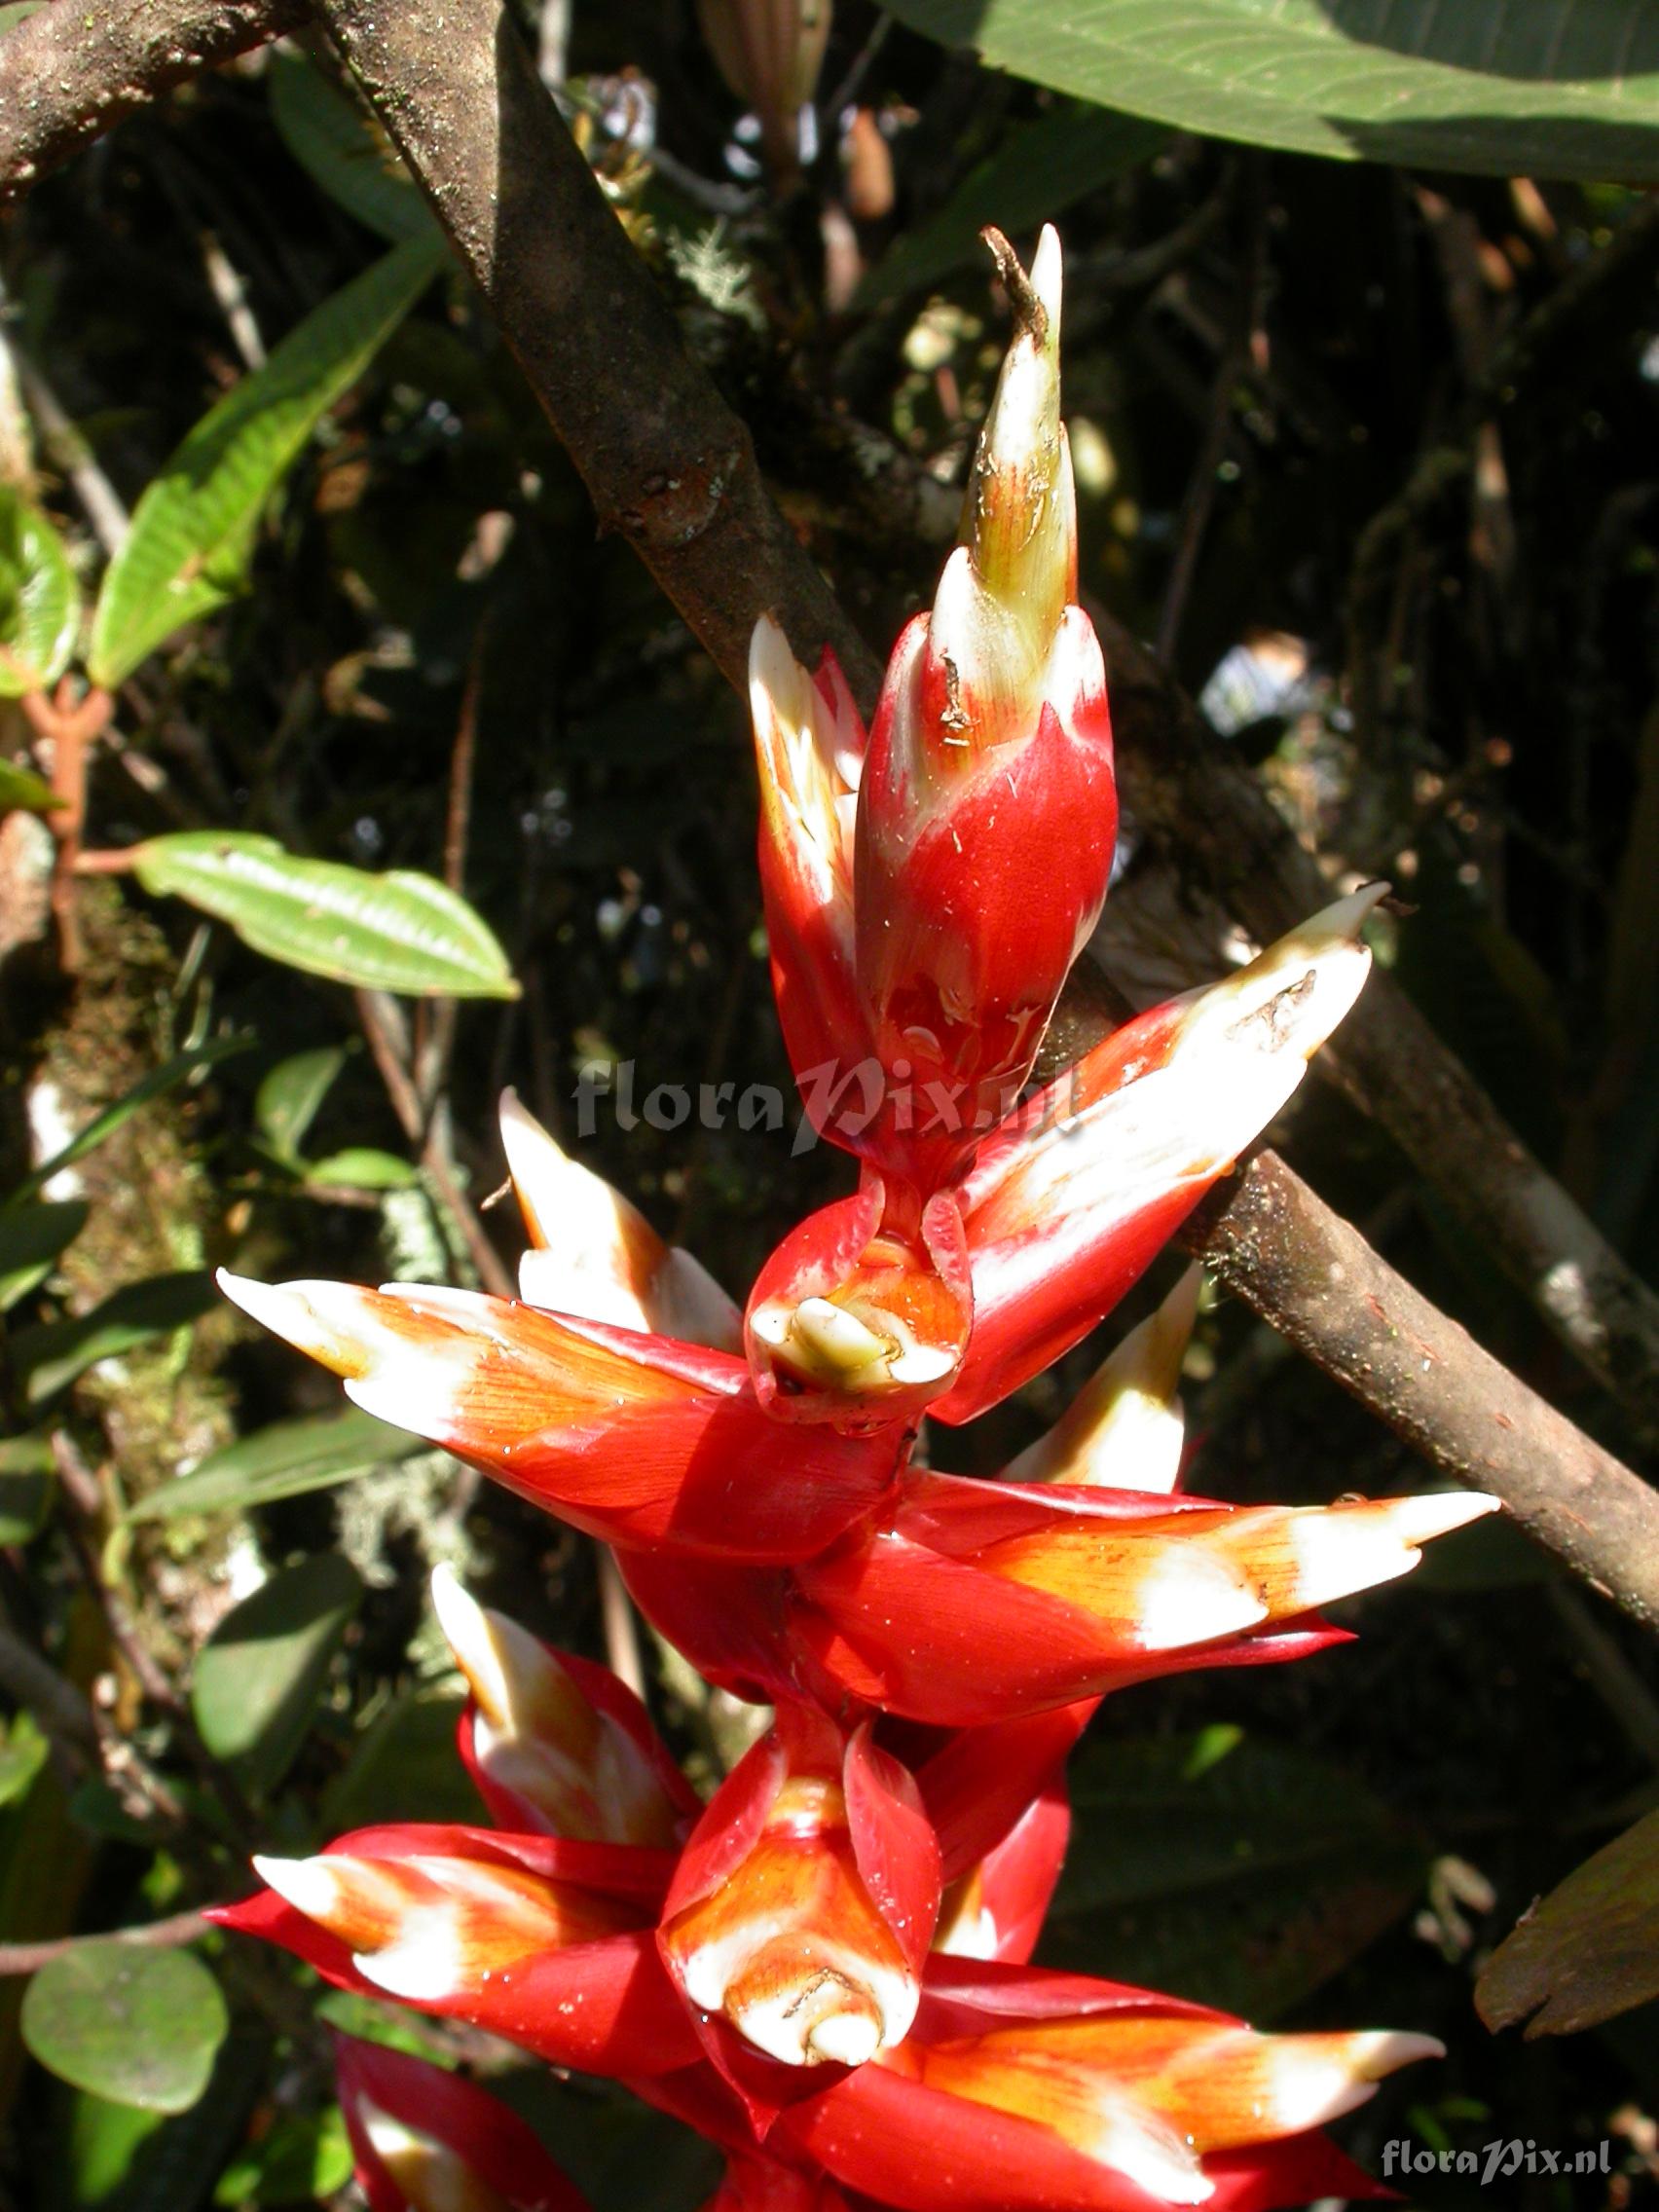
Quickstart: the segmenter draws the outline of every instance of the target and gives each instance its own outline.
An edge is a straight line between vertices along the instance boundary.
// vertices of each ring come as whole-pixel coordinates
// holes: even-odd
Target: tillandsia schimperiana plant
[[[597,1664],[547,1648],[439,1571],[437,1614],[472,1692],[459,1748],[498,1826],[393,1825],[346,1834],[311,1860],[260,1860],[263,1892],[217,1918],[299,1953],[330,1982],[490,2030],[552,2065],[614,2077],[724,2151],[721,2212],[891,2205],[912,2212],[1116,2212],[1202,2203],[1233,2212],[1380,2193],[1320,2129],[1437,2044],[1408,2032],[1265,2034],[1199,2005],[1030,1964],[1068,1838],[1064,1760],[1105,1692],[1162,1673],[1302,1658],[1345,1639],[1320,1608],[1409,1570],[1423,1542],[1494,1508],[1489,1496],[1434,1493],[1309,1508],[1231,1505],[1184,1493],[1178,1377],[1198,1300],[1193,1272],[1114,1352],[1066,1415],[993,1482],[939,1472],[922,1455],[923,1424],[961,1424],[1007,1397],[1092,1330],[1289,1095],[1366,980],[1361,926],[1382,887],[1352,893],[1228,977],[1130,1019],[1051,1085],[1029,1088],[1045,1026],[1105,899],[1117,834],[1103,655],[1077,594],[1075,503],[1059,403],[1060,245],[1047,230],[1028,276],[998,242],[1016,323],[936,601],[901,636],[867,734],[832,657],[808,672],[766,619],[751,654],[763,893],[778,1011],[810,1119],[859,1161],[857,1192],[800,1223],[761,1268],[745,1309],[507,1098],[502,1140],[530,1233],[518,1302],[443,1288],[225,1281],[247,1312],[344,1378],[349,1395],[609,1545],[640,1608],[714,1685],[776,1709],[770,1727],[703,1806],[624,1684]],[[361,2183],[372,2206],[567,2207],[580,2201],[533,2139],[481,2090],[403,2056],[342,2042],[339,2083]]]

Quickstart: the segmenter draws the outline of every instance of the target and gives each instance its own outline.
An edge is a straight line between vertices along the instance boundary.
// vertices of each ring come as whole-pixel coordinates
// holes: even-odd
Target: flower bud
[[[608,1183],[571,1159],[509,1090],[500,1099],[500,1124],[504,1153],[533,1244],[520,1261],[520,1289],[526,1303],[551,1311],[722,1349],[735,1349],[741,1341],[741,1320],[736,1307],[690,1253],[668,1246],[640,1212]]]
[[[1204,1273],[1197,1264],[1190,1266],[1159,1309],[1124,1338],[1052,1429],[1009,1464],[1004,1474],[1010,1481],[1121,1489],[1144,1493],[1170,1493],[1177,1487],[1184,1442],[1184,1415],[1178,1391],[1182,1364],[1196,1319]]]
[[[787,177],[799,164],[799,111],[813,97],[831,25],[832,0],[698,0],[698,18],[705,37],[725,81],[737,97],[747,102],[759,120],[763,146],[772,170]]]
[[[503,1825],[581,1840],[669,1848],[677,1845],[699,1808],[631,1692],[607,1670],[551,1649],[504,1615],[477,1604],[446,1565],[432,1573],[432,1598],[439,1621],[473,1696],[462,1731],[462,1751],[482,1792]]]
[[[892,1197],[882,1178],[866,1168],[859,1194],[812,1215],[791,1235],[764,1265],[753,1290],[746,1326],[756,1396],[777,1419],[828,1422],[850,1432],[915,1418],[950,1382],[967,1346],[972,1312],[960,1218],[952,1193],[940,1192],[919,1209],[903,1186]]]
[[[847,1079],[867,1051],[865,1020],[854,978],[853,829],[866,742],[865,729],[838,665],[827,650],[816,678],[796,661],[780,627],[763,615],[753,633],[750,659],[751,703],[760,787],[759,866],[773,983],[785,1042],[810,1116],[823,1133],[834,1134],[834,1114]]]
[[[747,1755],[713,1801],[687,1846],[667,1901],[659,1936],[664,1961],[691,2004],[759,2051],[789,2067],[857,2066],[903,2039],[918,2004],[921,1966],[939,1905],[939,1854],[913,1784],[901,1767],[874,1749],[866,1726],[847,1739],[828,1717],[804,1708],[784,1708],[771,1733]]]
[[[336,2083],[358,2183],[371,2212],[588,2212],[586,2201],[563,2175],[520,2117],[469,2081],[408,2052],[336,2033]]]
[[[1103,657],[1076,595],[1075,498],[1058,409],[1059,242],[1046,229],[1029,281],[1000,244],[1017,325],[980,441],[965,512],[965,540],[948,560],[931,614],[915,618],[896,646],[872,728],[860,791],[856,846],[856,966],[875,1050],[893,1092],[855,1149],[930,1188],[949,1175],[1009,1110],[1026,1081],[1065,974],[1097,920],[1115,852],[1117,812]]]

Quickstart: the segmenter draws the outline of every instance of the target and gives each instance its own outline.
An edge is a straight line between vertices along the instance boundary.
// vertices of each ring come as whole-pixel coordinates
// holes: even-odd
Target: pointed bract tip
[[[1502,1509],[1503,1501],[1493,1494],[1475,1492],[1430,1492],[1394,1502],[1389,1524],[1404,1540],[1416,1547]]]
[[[324,1926],[336,1909],[339,1898],[339,1883],[323,1858],[292,1859],[257,1854],[250,1862],[255,1872],[277,1896],[307,1918]]]
[[[1062,249],[1058,234],[1052,223],[1046,223],[1042,229],[1029,273],[1031,288],[1043,305],[1051,336],[1057,337],[1062,300]]]
[[[1396,2030],[1268,2038],[1265,2072],[1271,2118],[1276,2130],[1289,2135],[1328,2123],[1369,2101],[1380,2082],[1400,2068],[1425,2058],[1444,2058],[1445,2046],[1432,2037]]]
[[[313,1292],[347,1289],[350,1286],[299,1283],[270,1284],[240,1277],[221,1268],[214,1278],[223,1294],[262,1326],[345,1378],[362,1374],[370,1363],[364,1346],[318,1310]]]
[[[488,1611],[469,1594],[449,1563],[441,1563],[433,1569],[430,1587],[434,1612],[457,1664],[486,1718],[498,1727],[503,1724],[508,1707],[508,1688]]]

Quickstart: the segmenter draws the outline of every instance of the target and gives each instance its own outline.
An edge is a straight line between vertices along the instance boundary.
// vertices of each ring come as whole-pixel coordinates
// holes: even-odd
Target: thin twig
[[[0,1944],[0,1977],[27,1975],[90,1942],[120,1941],[142,1947],[166,1948],[185,1945],[208,1933],[210,1925],[200,1911],[185,1911],[153,1923],[87,1936],[71,1936],[31,1943]]]

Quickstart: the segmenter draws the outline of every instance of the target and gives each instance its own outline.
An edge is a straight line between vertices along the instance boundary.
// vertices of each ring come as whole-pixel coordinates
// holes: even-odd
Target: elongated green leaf
[[[306,1184],[318,1188],[340,1188],[365,1191],[406,1189],[419,1180],[419,1172],[408,1160],[377,1148],[353,1147],[306,1163]]]
[[[27,1713],[20,1713],[8,1724],[0,1724],[0,1807],[9,1804],[25,1793],[46,1760],[50,1750],[48,1739]]]
[[[930,218],[902,232],[888,252],[859,285],[861,304],[881,303],[931,282],[983,253],[978,234],[990,223],[1016,237],[1149,159],[1169,136],[1163,125],[1085,104],[1014,127],[991,156],[977,165]]]
[[[46,1276],[55,1262],[85,1227],[90,1209],[83,1200],[27,1203],[0,1212],[0,1311],[6,1311]]]
[[[161,1275],[119,1289],[85,1315],[72,1320],[47,1323],[17,1333],[10,1350],[15,1369],[22,1375],[28,1403],[41,1406],[92,1366],[198,1319],[216,1304],[217,1293],[210,1274],[195,1271]]]
[[[1584,1862],[1528,1914],[1489,1960],[1476,1984],[1476,2005],[1487,2025],[1494,2031],[1528,2018],[1527,2037],[1576,2032],[1659,1996],[1659,1812],[1651,1813]]]
[[[435,224],[414,180],[392,147],[351,96],[299,54],[279,51],[273,55],[267,76],[274,120],[285,146],[321,191],[351,215],[391,243],[432,235]]]
[[[73,646],[80,614],[80,593],[62,542],[51,522],[11,485],[0,483],[0,697],[50,688],[65,669]]]
[[[1490,173],[1643,180],[1659,177],[1659,14],[1648,0],[1396,0],[1381,8],[1369,0],[1074,0],[1062,9],[1050,0],[892,0],[900,20],[951,45],[974,47],[993,65],[1070,93],[1197,131],[1288,150]]]
[[[321,1048],[289,1056],[262,1079],[255,1100],[255,1119],[265,1142],[278,1159],[297,1163],[298,1149],[346,1061],[345,1050],[337,1048]]]
[[[48,813],[67,803],[40,776],[10,761],[0,760],[0,814],[18,810]]]
[[[1092,1969],[1110,1957],[1114,1974],[1266,2020],[1316,1987],[1407,1909],[1419,1889],[1428,1854],[1406,1827],[1348,1774],[1283,1745],[1243,1737],[1237,1729],[1217,1727],[1187,1738],[1100,1740],[1087,1746],[1073,1764],[1076,1837],[1045,1942],[1052,1964]]]
[[[121,1940],[87,1940],[58,1956],[34,1976],[24,1997],[21,2018],[24,2041],[38,2061],[62,2080],[115,2102],[163,2113],[186,2112],[202,2096],[229,2025],[226,2006],[212,1973],[187,1951],[149,1948]]]
[[[193,1714],[203,1740],[215,1754],[236,1764],[250,1789],[266,1792],[279,1782],[308,1734],[330,1661],[361,1598],[361,1583],[350,1563],[338,1553],[309,1557],[279,1573],[228,1613],[198,1656],[192,1689]]]
[[[337,1485],[372,1467],[390,1464],[428,1448],[420,1440],[354,1408],[341,1413],[309,1417],[275,1424],[208,1456],[196,1468],[133,1503],[129,1518],[135,1520],[233,1511],[245,1512],[279,1499]]]
[[[352,384],[436,274],[446,249],[435,236],[402,244],[318,308],[196,425],[141,498],[134,511],[131,532],[107,571],[94,614],[89,667],[94,682],[112,688],[174,630],[218,607],[241,590],[261,514],[284,473],[301,452],[317,420]]]
[[[473,1824],[481,1817],[481,1801],[467,1772],[455,1753],[456,1728],[464,1701],[446,1692],[432,1690],[403,1693],[387,1706],[365,1732],[350,1763],[325,1793],[321,1807],[321,1824],[329,1833],[414,1817],[430,1821]]]
[[[218,2182],[213,2202],[230,2207],[279,2207],[328,2201],[351,2177],[353,2158],[340,2107],[331,2105],[323,2111],[284,2114],[232,2161]]]
[[[8,1197],[0,1215],[8,1215],[30,1203],[61,1170],[92,1152],[141,1108],[218,1061],[247,1049],[253,1040],[247,1035],[239,1035],[211,1041],[179,1053],[146,1076],[85,1125],[66,1145],[30,1173]]]
[[[0,1545],[26,1544],[43,1527],[52,1501],[55,1479],[54,1458],[49,1436],[40,1432],[0,1440]]]
[[[518,995],[503,951],[489,928],[466,903],[434,878],[404,870],[376,875],[341,865],[295,858],[270,837],[226,831],[190,831],[155,838],[135,850],[138,880],[153,894],[176,896],[230,925],[249,947],[293,967],[350,984],[418,995],[511,997]]]

